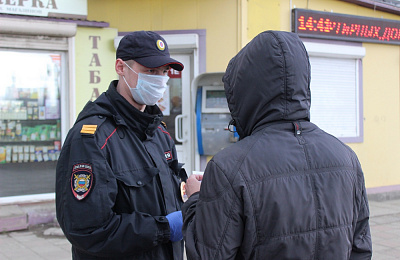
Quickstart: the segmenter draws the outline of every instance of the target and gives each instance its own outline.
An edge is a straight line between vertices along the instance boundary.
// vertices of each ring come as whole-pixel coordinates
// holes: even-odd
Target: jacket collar
[[[116,113],[113,113],[117,124],[126,124],[130,129],[134,131],[137,136],[142,140],[151,139],[154,135],[154,134],[162,120],[162,113],[157,105],[151,106],[146,106],[145,112],[142,112],[133,106],[121,95],[116,91],[118,80],[115,80],[110,83],[109,89],[105,92],[108,99],[112,104],[116,111]]]

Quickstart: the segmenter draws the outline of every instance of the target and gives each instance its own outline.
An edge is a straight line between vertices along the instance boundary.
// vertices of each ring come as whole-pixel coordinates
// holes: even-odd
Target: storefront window
[[[0,176],[0,197],[54,192],[56,163],[59,156],[61,144],[61,100],[60,96],[61,84],[62,53],[51,52],[0,50]]]
[[[363,142],[362,99],[362,82],[361,78],[362,72],[362,64],[361,60],[365,54],[365,48],[358,44],[338,44],[318,42],[304,41],[307,50],[310,58],[311,70],[311,112],[310,110],[311,121],[315,123],[325,131],[337,137],[344,142]]]

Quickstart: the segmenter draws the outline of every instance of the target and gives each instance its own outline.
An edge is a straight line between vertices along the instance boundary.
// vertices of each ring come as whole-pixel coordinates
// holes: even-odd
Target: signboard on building
[[[76,98],[75,96],[76,111],[80,111],[89,100],[93,101],[101,95],[101,93],[107,90],[111,81],[119,78],[115,71],[115,56],[114,39],[117,35],[118,31],[114,28],[89,28],[79,27],[75,39],[75,52]]]
[[[296,33],[300,36],[326,39],[350,41],[365,42],[371,42],[391,44],[395,44],[400,45],[400,21],[359,16],[341,14],[328,12],[324,12],[301,9],[293,9],[292,31]]]
[[[11,14],[33,16],[55,17],[70,18],[77,18],[86,19],[87,15],[87,0],[0,0],[0,13],[7,14]]]

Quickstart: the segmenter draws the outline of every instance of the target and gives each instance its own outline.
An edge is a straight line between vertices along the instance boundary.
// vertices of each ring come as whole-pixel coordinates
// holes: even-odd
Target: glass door
[[[185,163],[184,168],[188,171],[192,171],[193,156],[190,151],[192,143],[190,134],[191,132],[191,128],[189,116],[190,110],[190,84],[191,80],[190,77],[191,73],[190,54],[183,55],[171,55],[171,57],[183,63],[184,65],[184,70],[180,72],[172,69],[168,72],[170,78],[168,82],[168,88],[163,97],[158,104],[164,115],[163,120],[167,126],[167,130],[175,142],[178,155],[178,159],[180,163]]]

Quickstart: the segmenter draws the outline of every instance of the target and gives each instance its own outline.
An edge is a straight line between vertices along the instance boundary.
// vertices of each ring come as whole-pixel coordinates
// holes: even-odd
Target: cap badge
[[[165,45],[163,41],[161,40],[157,40],[157,44],[156,42],[157,47],[159,50],[164,51],[165,49]]]

